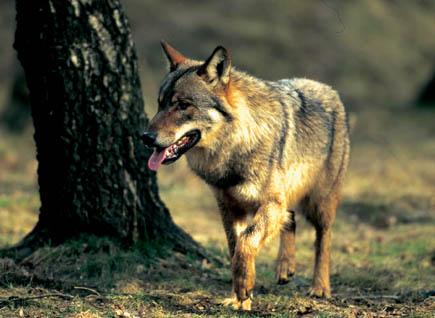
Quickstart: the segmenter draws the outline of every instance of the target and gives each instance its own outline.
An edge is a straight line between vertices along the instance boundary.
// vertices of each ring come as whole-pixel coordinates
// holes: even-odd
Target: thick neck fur
[[[273,134],[281,130],[284,118],[276,117],[276,112],[280,113],[282,107],[278,98],[279,93],[267,82],[236,70],[232,69],[229,83],[221,99],[223,105],[229,112],[233,119],[229,122],[221,123],[222,127],[206,148],[196,147],[186,154],[190,165],[195,171],[206,170],[222,169],[226,167],[243,165],[247,158],[252,156],[259,157],[269,157],[272,150],[274,138]]]
[[[282,125],[282,122],[277,122],[277,117],[273,115],[281,111],[281,107],[278,96],[279,93],[272,89],[268,82],[239,71],[233,70],[231,74],[231,79],[226,92],[226,102],[229,104],[225,106],[232,110],[232,114],[234,118],[233,128],[230,134],[233,144],[247,152],[258,151],[258,147],[263,144],[267,143],[276,129]]]

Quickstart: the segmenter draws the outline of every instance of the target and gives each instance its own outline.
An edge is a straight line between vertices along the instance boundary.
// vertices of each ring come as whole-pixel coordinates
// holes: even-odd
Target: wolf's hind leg
[[[315,263],[313,279],[312,286],[310,290],[310,296],[320,297],[331,298],[330,281],[330,260],[331,238],[331,227],[324,228],[320,227],[316,227],[315,255]]]
[[[331,297],[330,280],[331,238],[331,234],[332,224],[334,220],[339,199],[339,185],[330,194],[328,197],[321,200],[315,198],[308,198],[301,202],[309,220],[313,225],[316,231],[315,250],[315,261],[312,285],[310,291],[310,295],[316,297],[323,297],[327,298]]]
[[[295,234],[296,230],[295,213],[294,211],[289,211],[290,215],[288,221],[284,225],[280,235],[280,245],[278,254],[276,262],[275,274],[275,278],[278,284],[285,284],[289,282],[292,278],[295,272]]]

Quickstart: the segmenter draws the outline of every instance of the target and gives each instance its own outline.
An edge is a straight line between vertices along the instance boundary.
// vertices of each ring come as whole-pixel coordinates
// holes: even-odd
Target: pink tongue
[[[163,161],[164,161],[165,157],[166,150],[167,148],[163,149],[165,150],[159,152],[155,149],[148,162],[148,166],[150,170],[157,171]]]

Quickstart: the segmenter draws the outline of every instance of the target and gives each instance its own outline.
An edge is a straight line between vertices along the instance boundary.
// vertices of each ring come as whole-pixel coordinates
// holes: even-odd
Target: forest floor
[[[301,215],[297,215],[296,275],[288,285],[279,286],[274,283],[274,263],[278,247],[277,240],[262,249],[257,259],[257,277],[255,286],[252,312],[236,312],[219,303],[231,293],[231,275],[225,239],[216,205],[210,192],[199,179],[189,172],[184,161],[161,169],[158,174],[161,196],[168,206],[175,221],[219,259],[223,266],[172,252],[158,245],[139,245],[125,251],[117,243],[104,238],[80,238],[58,247],[44,247],[17,264],[5,254],[0,254],[0,317],[297,317],[435,317],[435,138],[434,112],[394,110],[390,111],[362,112],[351,115],[352,149],[350,166],[343,191],[343,198],[333,230],[331,279],[332,299],[311,299],[307,294],[313,270],[313,253],[314,231]],[[20,137],[0,131],[0,247],[9,246],[19,241],[34,225],[38,218],[39,201],[36,182],[36,164],[30,130]]]

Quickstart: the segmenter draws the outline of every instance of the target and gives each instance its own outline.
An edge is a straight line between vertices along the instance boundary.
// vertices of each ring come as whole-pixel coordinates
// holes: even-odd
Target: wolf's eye
[[[176,109],[179,110],[186,110],[191,104],[187,102],[183,101],[179,101],[177,104]]]

